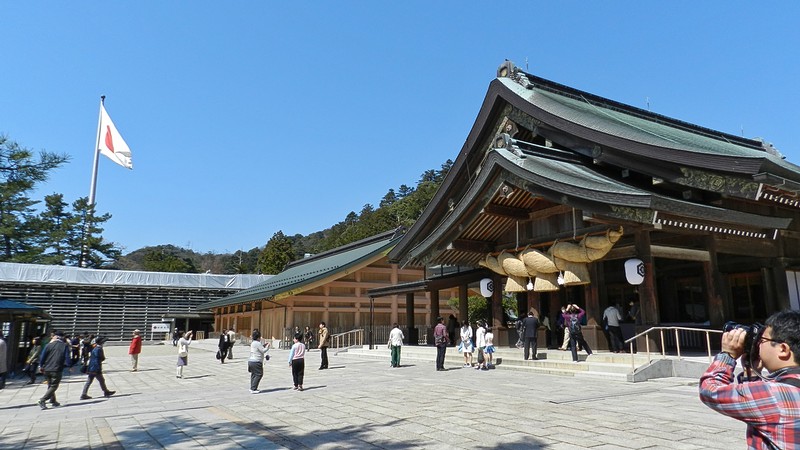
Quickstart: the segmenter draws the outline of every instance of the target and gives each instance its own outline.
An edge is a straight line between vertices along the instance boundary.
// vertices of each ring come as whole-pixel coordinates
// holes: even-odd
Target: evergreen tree
[[[388,207],[395,203],[397,201],[397,197],[395,193],[394,189],[390,189],[380,202],[379,207],[379,208],[383,208]]]
[[[39,256],[41,249],[37,244],[42,232],[35,220],[31,221],[35,214],[33,207],[40,202],[30,198],[29,193],[33,191],[38,184],[47,180],[49,172],[68,161],[69,157],[41,151],[38,158],[34,158],[32,151],[23,147],[0,134],[0,261],[13,262],[34,262]]]
[[[143,265],[145,271],[164,272],[189,273],[197,273],[197,269],[191,259],[178,257],[174,254],[160,250],[152,250],[145,253]]]
[[[266,274],[276,274],[284,270],[286,264],[294,260],[295,254],[291,239],[285,236],[282,231],[278,231],[272,236],[259,256],[258,261],[258,272]]]
[[[105,263],[115,260],[120,256],[121,252],[114,243],[105,241],[102,236],[103,229],[101,225],[108,221],[112,216],[107,213],[99,216],[95,214],[95,205],[89,205],[87,196],[73,202],[73,216],[78,219],[70,231],[68,240],[70,256],[67,260],[67,264],[80,267],[95,268],[103,267]]]
[[[32,221],[39,231],[39,247],[42,251],[36,262],[49,265],[65,265],[72,259],[72,255],[76,254],[71,247],[75,229],[81,224],[80,217],[76,217],[69,209],[69,204],[63,200],[63,194],[55,193],[45,197],[44,202],[45,209]]]

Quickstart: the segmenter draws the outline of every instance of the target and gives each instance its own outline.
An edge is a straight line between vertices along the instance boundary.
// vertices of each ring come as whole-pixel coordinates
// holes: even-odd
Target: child
[[[485,349],[486,357],[486,369],[493,368],[493,354],[495,351],[493,344],[493,334],[491,328],[487,326],[486,329],[485,339],[486,345]]]
[[[303,391],[304,363],[305,346],[302,341],[303,339],[303,334],[299,332],[294,335],[293,342],[294,342],[291,348],[288,361],[292,371],[294,390]]]

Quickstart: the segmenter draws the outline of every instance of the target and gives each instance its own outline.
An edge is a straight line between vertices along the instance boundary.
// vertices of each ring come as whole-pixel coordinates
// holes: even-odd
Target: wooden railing
[[[717,330],[671,326],[667,327],[653,327],[638,334],[626,340],[625,343],[630,345],[631,363],[632,369],[635,369],[634,346],[638,338],[645,336],[645,350],[648,360],[651,360],[650,337],[651,333],[658,331],[660,338],[660,356],[666,357],[665,331],[670,332],[674,331],[675,337],[675,345],[678,358],[682,358],[681,349],[681,338],[679,334],[680,331],[695,333],[699,334],[701,333],[705,335],[705,342],[709,364],[712,360],[712,355],[710,333],[722,334],[722,330]]]
[[[345,349],[352,347],[363,346],[364,340],[364,329],[356,329],[341,333],[331,335],[331,348],[337,353]]]

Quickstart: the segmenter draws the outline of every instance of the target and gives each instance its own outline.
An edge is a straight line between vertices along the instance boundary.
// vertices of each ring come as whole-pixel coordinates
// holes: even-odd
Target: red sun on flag
[[[114,152],[114,147],[113,143],[112,132],[110,126],[107,125],[107,132],[105,138],[105,143],[107,148],[112,152]]]

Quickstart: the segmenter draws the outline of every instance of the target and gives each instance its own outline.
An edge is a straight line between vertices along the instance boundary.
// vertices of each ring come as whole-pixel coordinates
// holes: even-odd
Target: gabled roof
[[[681,198],[685,189],[705,190],[711,195],[728,195],[756,201],[761,194],[760,183],[785,191],[800,190],[800,167],[785,161],[772,146],[761,141],[727,134],[636,108],[524,73],[507,61],[498,69],[498,78],[492,81],[476,120],[449,173],[421,216],[389,254],[389,261],[407,264],[466,264],[474,261],[490,242],[496,242],[516,221],[481,209],[500,209],[523,220],[545,199],[549,206],[566,205],[592,213],[601,221],[618,219],[656,226],[666,225],[743,236],[774,237],[777,229],[787,229],[792,219],[770,217],[717,207],[707,202],[685,201]],[[620,175],[624,169],[653,179],[649,187]],[[498,189],[527,190],[525,198],[508,199],[497,195]],[[674,184],[657,188],[652,187],[659,178]],[[465,250],[459,254],[457,243]]]
[[[218,299],[198,306],[198,310],[204,310],[241,303],[265,299],[274,300],[296,295],[349,274],[383,258],[401,237],[400,230],[393,230],[319,254],[290,263],[285,270],[275,276],[268,281],[235,294]]]

